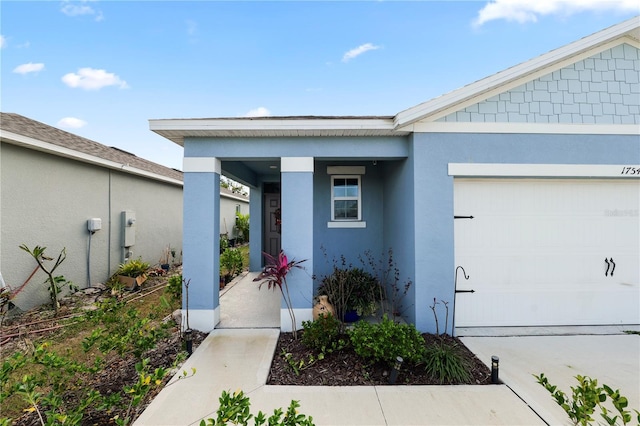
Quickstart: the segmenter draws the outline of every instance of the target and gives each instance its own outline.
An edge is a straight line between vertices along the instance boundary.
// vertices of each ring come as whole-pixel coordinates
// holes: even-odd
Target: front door
[[[263,227],[264,231],[263,246],[263,251],[277,258],[281,248],[280,221],[280,193],[266,193],[264,197],[264,219]]]

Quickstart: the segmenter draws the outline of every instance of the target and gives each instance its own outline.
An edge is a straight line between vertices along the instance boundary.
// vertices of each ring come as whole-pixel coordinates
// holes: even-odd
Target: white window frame
[[[365,228],[367,223],[362,220],[362,175],[356,174],[330,174],[331,184],[331,219],[328,223],[328,228]],[[358,191],[357,196],[341,197],[335,197],[335,188],[334,184],[336,179],[356,179]],[[357,202],[357,218],[335,218],[335,201],[339,201],[341,200],[353,200]]]

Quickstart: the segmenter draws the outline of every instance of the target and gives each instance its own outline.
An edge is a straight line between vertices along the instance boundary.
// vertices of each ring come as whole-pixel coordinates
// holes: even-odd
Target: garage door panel
[[[579,254],[568,255],[561,252],[550,252],[544,255],[521,256],[517,255],[501,256],[489,256],[482,254],[458,258],[458,264],[464,267],[467,273],[475,279],[463,282],[458,276],[458,287],[477,287],[485,284],[490,287],[506,288],[535,286],[537,288],[556,288],[560,287],[573,288],[583,288],[587,286],[596,289],[602,286],[611,288],[614,283],[638,284],[634,272],[638,260],[633,255],[614,254],[606,259],[613,259],[615,264],[615,270],[613,265],[609,266],[609,274],[614,270],[614,277],[606,278],[607,266],[604,255],[590,255],[586,256]]]
[[[640,221],[638,217],[640,202],[640,181],[523,179],[455,179],[454,214],[474,215],[474,220],[455,220],[456,266],[461,265],[471,277],[469,281],[458,279],[457,290],[474,289],[476,293],[459,293],[456,298],[456,326],[563,325],[640,323]],[[614,259],[615,269],[613,277],[608,273],[606,259]]]
[[[573,291],[544,289],[535,291],[513,290],[487,291],[478,290],[474,293],[461,293],[456,296],[456,327],[526,326],[577,325],[636,324],[640,316],[640,304],[637,290],[630,288],[612,292],[607,290],[591,291],[577,290]],[[568,313],[569,308],[572,315],[562,315],[562,313]],[[458,312],[464,312],[464,316],[459,316]]]

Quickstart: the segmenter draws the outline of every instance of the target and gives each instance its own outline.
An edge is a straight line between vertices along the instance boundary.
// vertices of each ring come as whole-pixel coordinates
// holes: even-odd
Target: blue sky
[[[394,115],[403,110],[640,14],[637,0],[534,0],[452,1],[232,1],[5,1],[0,2],[1,91],[0,110],[22,115],[173,168],[182,169],[182,148],[149,131],[148,119],[220,117],[260,115]]]

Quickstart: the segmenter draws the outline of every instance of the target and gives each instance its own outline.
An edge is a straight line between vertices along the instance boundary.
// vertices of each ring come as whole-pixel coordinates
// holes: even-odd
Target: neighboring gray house
[[[45,275],[39,271],[29,279],[36,266],[34,259],[18,248],[22,243],[31,248],[38,245],[47,247],[46,254],[55,258],[62,248],[66,247],[67,259],[56,272],[83,288],[98,282],[105,282],[126,258],[141,258],[152,265],[159,263],[164,248],[169,245],[180,253],[182,249],[183,189],[183,172],[153,163],[116,148],[106,146],[16,114],[0,112],[0,271],[6,285],[15,290],[28,282],[12,302],[23,311],[48,301],[48,294],[43,283]],[[90,219],[99,219],[100,230],[90,233],[88,228]]]
[[[238,237],[238,232],[235,226],[236,213],[240,213],[244,215],[249,214],[249,198],[245,195],[233,192],[227,188],[221,187],[220,190],[220,231],[221,235],[225,235],[229,240],[236,240]]]
[[[283,117],[150,120],[150,129],[184,147],[184,276],[190,279],[190,325],[209,332],[220,320],[216,247],[219,236],[219,181],[221,173],[250,187],[251,211],[251,230],[251,270],[258,271],[262,267],[261,250],[272,251],[280,245],[291,259],[306,259],[306,271],[293,270],[287,279],[298,324],[311,318],[314,289],[313,277],[331,272],[322,253],[355,261],[366,249],[377,254],[392,248],[402,281],[411,279],[404,317],[423,331],[435,331],[435,319],[429,307],[435,299],[447,302],[457,327],[640,324],[640,18],[636,17],[422,104],[388,117]],[[284,304],[280,320],[284,330],[291,327]],[[274,212],[281,206],[281,234],[274,224]]]

